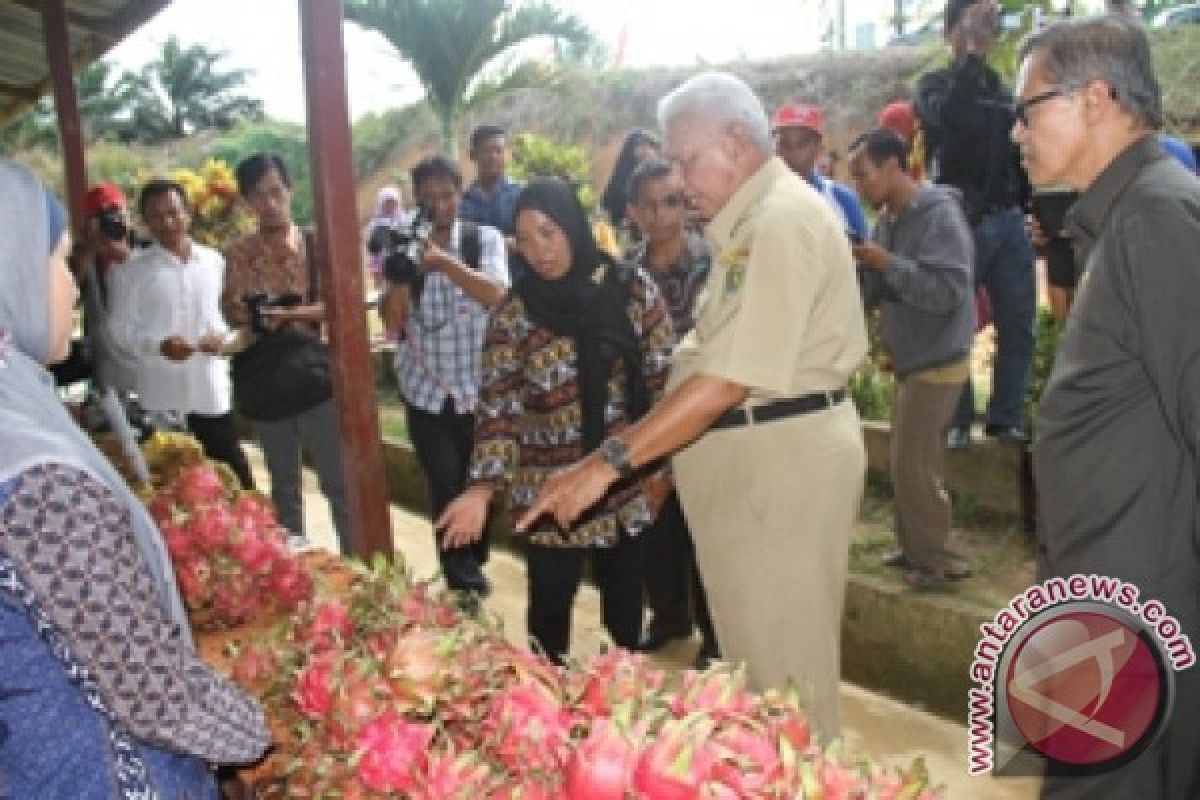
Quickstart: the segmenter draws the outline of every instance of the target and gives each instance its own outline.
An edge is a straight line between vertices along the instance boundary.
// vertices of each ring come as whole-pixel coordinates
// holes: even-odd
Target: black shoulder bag
[[[316,333],[292,323],[259,338],[249,347],[234,356],[231,363],[234,405],[240,415],[253,421],[277,421],[297,415],[331,398],[333,393],[330,375],[328,348]],[[314,303],[318,297],[318,279],[312,231],[304,231],[305,255],[309,280],[307,302]]]

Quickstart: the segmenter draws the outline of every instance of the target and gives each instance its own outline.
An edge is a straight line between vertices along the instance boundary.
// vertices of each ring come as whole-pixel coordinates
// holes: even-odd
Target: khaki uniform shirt
[[[696,326],[676,351],[671,383],[674,387],[690,374],[701,373],[749,387],[750,403],[841,388],[868,351],[865,325],[848,238],[826,201],[775,156],[742,185],[710,223],[706,233],[715,261],[699,304]]]

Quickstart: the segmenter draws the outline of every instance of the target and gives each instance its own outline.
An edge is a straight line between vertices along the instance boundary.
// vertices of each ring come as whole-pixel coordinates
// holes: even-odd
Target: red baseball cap
[[[911,140],[916,131],[916,122],[911,103],[904,101],[895,101],[885,106],[879,113],[877,121],[883,127],[891,129],[907,140]]]
[[[817,106],[803,103],[791,103],[781,106],[775,113],[773,124],[773,129],[788,128],[807,128],[818,133],[823,133],[824,121],[823,111]]]
[[[107,209],[114,208],[126,208],[128,204],[127,200],[120,188],[111,183],[101,183],[89,190],[85,198],[84,208],[85,216],[90,217],[97,215]]]

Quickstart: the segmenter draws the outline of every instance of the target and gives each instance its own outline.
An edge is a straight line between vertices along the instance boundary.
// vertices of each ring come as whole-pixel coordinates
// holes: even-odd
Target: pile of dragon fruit
[[[380,560],[371,566],[353,566],[354,577],[338,596],[319,597],[283,624],[238,645],[231,675],[263,700],[283,754],[277,786],[288,798],[409,798],[413,800],[682,800],[696,798],[822,798],[826,800],[930,800],[938,797],[920,761],[902,771],[850,760],[815,741],[794,696],[782,692],[751,693],[741,672],[719,665],[702,672],[667,673],[644,658],[615,648],[567,669],[506,640],[494,622],[462,615],[454,604],[424,583],[412,583],[403,567]]]
[[[279,525],[271,502],[258,492],[240,490],[231,472],[203,459],[194,440],[177,436],[174,440],[151,442],[145,449],[158,485],[144,490],[143,499],[161,530],[175,570],[179,587],[194,628],[201,630],[223,629],[297,610],[313,593],[312,578],[288,549],[286,533]]]

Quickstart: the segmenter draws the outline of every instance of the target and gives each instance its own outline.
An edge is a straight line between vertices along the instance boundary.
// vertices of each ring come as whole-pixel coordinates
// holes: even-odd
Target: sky
[[[818,33],[814,18],[822,0],[736,0],[737,13],[732,13],[729,0],[560,0],[559,6],[580,16],[613,53],[623,50],[625,66],[682,65],[725,62],[742,57],[761,59],[814,51],[817,47]],[[298,0],[176,0],[112,51],[109,56],[121,69],[135,69],[152,58],[172,31],[184,45],[196,43],[228,52],[227,66],[253,70],[247,93],[262,97],[269,116],[304,122],[303,75],[299,57]],[[386,39],[348,23],[344,32],[351,117],[401,106],[420,98],[421,90],[412,71],[395,57]],[[847,28],[885,16],[892,0],[847,0]]]

